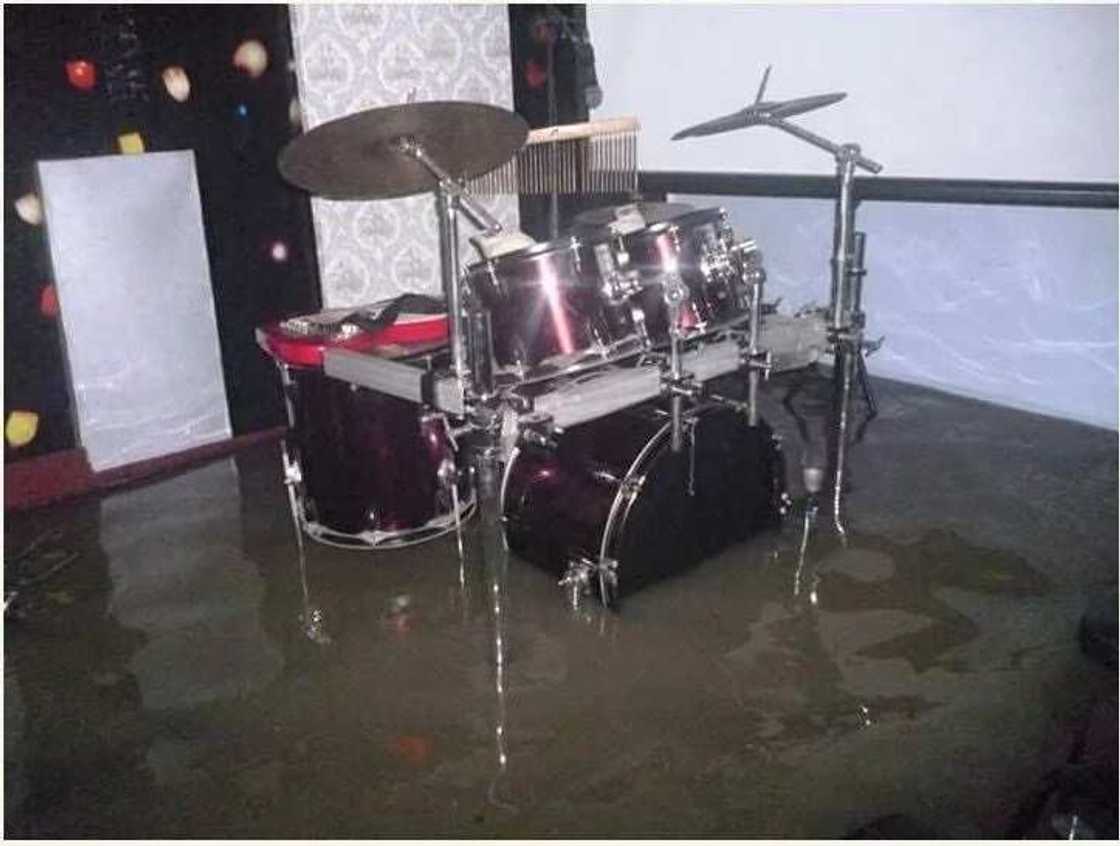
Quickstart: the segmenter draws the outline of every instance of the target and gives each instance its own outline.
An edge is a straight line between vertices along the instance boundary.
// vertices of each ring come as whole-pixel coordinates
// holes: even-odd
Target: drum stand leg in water
[[[843,537],[842,499],[845,480],[852,383],[858,376],[872,416],[877,413],[863,361],[864,354],[877,348],[879,342],[870,345],[864,338],[865,317],[861,309],[861,297],[865,235],[855,231],[855,213],[857,201],[854,196],[855,171],[857,166],[875,174],[882,170],[881,165],[863,156],[858,145],[850,143],[839,145],[765,110],[761,110],[754,120],[759,123],[776,127],[833,155],[836,162],[838,190],[835,212],[829,315],[829,339],[833,348],[836,398],[832,430],[833,442],[829,448],[832,517],[835,528]]]
[[[862,158],[858,145],[845,144],[838,147],[825,142],[836,158],[839,192],[835,208],[834,244],[831,262],[832,274],[829,335],[834,351],[834,386],[835,404],[832,429],[833,443],[829,451],[833,525],[839,534],[845,536],[842,514],[842,500],[844,488],[850,424],[852,384],[854,379],[859,379],[870,413],[863,426],[878,413],[867,375],[864,356],[876,349],[881,341],[870,343],[864,339],[865,316],[861,308],[862,278],[865,274],[864,259],[866,240],[864,233],[854,231],[856,202],[853,196],[854,171],[857,164],[877,173],[879,166]],[[822,146],[820,139],[813,135],[812,143]]]

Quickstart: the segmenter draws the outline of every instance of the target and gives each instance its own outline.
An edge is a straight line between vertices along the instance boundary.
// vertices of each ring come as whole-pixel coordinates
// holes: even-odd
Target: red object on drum
[[[375,332],[362,332],[347,338],[333,338],[328,335],[298,334],[285,330],[280,322],[271,324],[257,330],[257,339],[260,346],[273,357],[288,365],[310,367],[322,367],[325,348],[353,350],[359,352],[372,352],[389,346],[448,341],[449,333],[447,314],[435,315],[401,315],[395,323]]]

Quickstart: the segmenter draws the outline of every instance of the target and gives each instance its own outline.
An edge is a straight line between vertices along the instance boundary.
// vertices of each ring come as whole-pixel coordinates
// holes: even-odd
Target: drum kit
[[[810,141],[835,153],[840,184],[831,306],[786,317],[762,302],[765,273],[757,244],[737,236],[722,209],[642,201],[584,211],[560,237],[540,244],[519,233],[507,233],[468,188],[498,170],[508,175],[531,135],[525,122],[513,112],[472,102],[425,102],[373,109],[320,125],[291,142],[279,156],[279,172],[292,184],[324,198],[372,200],[435,192],[443,300],[409,294],[390,302],[291,318],[257,329],[257,339],[279,366],[290,424],[282,455],[296,533],[330,544],[373,550],[398,547],[456,532],[462,557],[462,524],[476,506],[498,509],[507,550],[555,575],[573,604],[595,593],[605,606],[650,580],[679,571],[779,522],[789,505],[780,441],[759,414],[759,382],[775,372],[803,368],[832,353],[843,400],[837,433],[842,443],[852,379],[862,375],[862,237],[853,231],[852,175],[856,167],[878,169],[852,145],[836,146],[814,135]],[[762,101],[765,79],[754,106],[685,131],[683,138],[765,122],[803,137],[812,134],[785,121],[791,115],[834,102],[841,94],[776,103]],[[461,217],[475,226],[479,258],[461,268],[458,232]],[[572,172],[593,164],[576,156],[554,156],[567,163],[554,184],[595,183]],[[548,134],[585,144],[597,134],[593,123],[548,129]],[[831,469],[838,529],[844,453],[841,442]],[[636,156],[606,157],[596,168],[636,167]],[[744,386],[735,399],[716,392],[730,380]],[[606,185],[634,183],[624,174],[597,180]],[[538,168],[525,176],[538,185],[551,179]]]

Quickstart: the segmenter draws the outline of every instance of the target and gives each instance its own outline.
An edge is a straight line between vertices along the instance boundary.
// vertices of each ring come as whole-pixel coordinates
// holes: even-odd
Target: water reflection
[[[264,592],[262,577],[241,549],[241,507],[236,466],[232,460],[215,462],[136,491],[126,491],[102,500],[101,544],[108,558],[112,589],[108,610],[122,624],[145,632],[146,643],[131,659],[130,668],[138,680],[145,707],[154,710],[185,707],[235,697],[266,686],[281,671],[282,655],[261,626],[259,611]]]
[[[765,600],[743,646],[728,653],[728,660],[759,685],[748,706],[764,714],[762,734],[772,741],[791,740],[856,728],[868,728],[894,714],[912,718],[954,698],[973,659],[967,648],[981,637],[983,620],[970,613],[975,603],[969,595],[1014,598],[1046,595],[1051,583],[1019,556],[971,544],[952,531],[932,528],[910,543],[849,530],[842,535],[817,519],[818,507],[813,496],[803,499],[768,561],[788,593]]]
[[[110,561],[98,540],[104,525],[95,503],[69,510],[66,525],[35,534],[50,537],[41,552],[43,572],[65,556],[75,559],[62,576],[37,581],[20,593],[12,615],[5,620],[5,834],[10,837],[67,837],[79,830],[91,837],[139,831],[153,800],[154,779],[144,760],[151,729],[143,713],[140,688],[132,667],[133,658],[144,646],[147,638],[135,628],[125,626],[108,614]],[[115,823],[97,818],[101,792],[90,784],[125,793],[135,813]],[[20,538],[7,535],[6,558],[20,560]],[[110,783],[100,782],[106,771],[114,773]]]

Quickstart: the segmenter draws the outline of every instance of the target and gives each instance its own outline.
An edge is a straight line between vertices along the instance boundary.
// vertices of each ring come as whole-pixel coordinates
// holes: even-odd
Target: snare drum
[[[721,406],[699,406],[687,412],[685,446],[678,454],[670,449],[671,420],[661,403],[647,403],[567,430],[553,448],[524,443],[511,455],[502,484],[501,504],[508,547],[517,555],[562,577],[576,561],[609,562],[617,575],[617,590],[624,594],[649,581],[686,568],[778,522],[784,477],[778,443],[764,422],[752,429],[741,414]]]
[[[562,370],[583,360],[605,358],[612,350],[630,341],[632,327],[607,313],[602,295],[602,285],[594,261],[589,261],[584,246],[573,236],[526,247],[470,266],[466,272],[467,284],[490,312],[494,357],[499,367],[529,375],[543,368]]]
[[[633,296],[644,315],[645,330],[654,345],[662,345],[669,342],[669,311],[664,299],[663,275],[678,272],[688,290],[689,297],[681,313],[680,324],[686,335],[704,333],[749,315],[749,292],[733,257],[734,233],[722,208],[709,208],[681,214],[626,234],[612,235],[607,228],[600,228],[597,235],[586,229],[580,236],[590,240],[610,240],[614,245],[617,265],[624,271],[638,271],[642,289]]]
[[[258,343],[273,357],[280,369],[290,426],[285,443],[301,526],[309,537],[328,544],[360,548],[393,548],[431,539],[450,531],[473,509],[474,498],[466,478],[460,479],[456,446],[445,417],[403,399],[372,391],[326,376],[322,370],[323,354],[329,346],[389,354],[438,345],[447,339],[447,315],[406,320],[372,333],[348,324],[315,319],[322,315],[292,319],[257,329]]]

